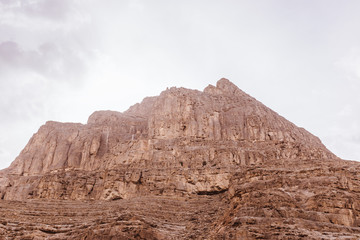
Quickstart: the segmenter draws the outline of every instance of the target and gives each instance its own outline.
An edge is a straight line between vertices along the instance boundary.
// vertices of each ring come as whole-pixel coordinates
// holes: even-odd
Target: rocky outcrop
[[[115,218],[111,213],[103,228],[97,228],[95,223],[99,218],[90,220],[88,232],[81,231],[81,224],[75,222],[76,232],[64,226],[54,230],[54,225],[47,225],[45,230],[38,233],[41,238],[51,233],[62,239],[71,236],[87,238],[98,238],[102,233],[110,238],[122,235],[126,239],[187,239],[191,238],[230,239],[300,239],[337,238],[341,236],[360,237],[358,189],[360,182],[357,174],[359,167],[357,163],[340,160],[324,146],[319,139],[303,129],[296,126],[241,90],[227,79],[220,79],[215,86],[210,85],[201,91],[178,88],[170,88],[155,97],[146,98],[123,113],[111,111],[97,111],[89,117],[87,124],[48,122],[40,128],[9,168],[0,173],[0,197],[3,205],[12,200],[33,201],[44,200],[45,207],[52,201],[60,201],[73,207],[73,200],[81,201],[86,205],[90,203],[113,207],[111,200],[125,205],[138,204],[140,198],[158,202],[157,207],[142,201],[142,208],[132,209],[130,216]],[[174,212],[194,212],[194,204],[198,201],[197,207],[207,218],[196,219],[195,213],[174,219],[171,238],[165,227],[164,219],[171,219]],[[158,209],[160,215],[150,217],[143,211],[147,207]],[[12,229],[0,224],[0,230],[9,235]],[[173,205],[172,213],[166,212],[162,207]],[[205,198],[209,211],[203,204]],[[111,230],[113,225],[120,231]],[[168,205],[160,203],[168,201]]]
[[[124,198],[145,193],[158,192],[165,194],[188,194],[197,193],[201,194],[221,192],[228,189],[230,176],[235,168],[282,159],[308,159],[337,158],[322,145],[318,138],[289,122],[253,98],[243,92],[227,79],[220,79],[215,86],[208,86],[203,92],[181,88],[171,88],[161,93],[158,97],[146,98],[142,103],[134,105],[127,112],[97,111],[90,116],[87,124],[48,122],[34,135],[19,156],[7,170],[11,177],[1,180],[12,182],[2,186],[2,195],[4,199],[50,198],[55,199],[105,199]],[[25,178],[27,183],[23,184]]]
[[[213,223],[222,211],[224,206],[219,195],[208,196],[204,195],[197,195],[191,198],[180,198],[153,196],[140,197],[113,201],[92,201],[88,202],[74,201],[40,201],[36,200],[24,202],[18,202],[0,201],[0,239],[68,239],[72,240],[85,239],[115,239],[125,240],[144,239],[148,240],[183,239],[206,239]]]
[[[222,217],[218,221],[212,234],[213,239],[223,238],[228,239],[345,239],[360,239],[360,220],[359,216],[360,204],[360,183],[359,178],[360,166],[359,162],[353,162],[340,160],[296,161],[287,160],[283,162],[276,162],[259,167],[246,167],[237,171],[230,180],[230,188],[227,196],[230,202]]]

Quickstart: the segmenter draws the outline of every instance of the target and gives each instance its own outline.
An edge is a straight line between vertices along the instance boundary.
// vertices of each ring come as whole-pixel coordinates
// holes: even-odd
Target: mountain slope
[[[104,206],[112,207],[118,203],[133,206],[143,199],[158,201],[158,215],[149,215],[140,207],[132,207],[132,216],[139,218],[141,229],[145,226],[153,238],[164,239],[194,238],[207,239],[246,239],[261,238],[274,239],[321,238],[359,235],[358,207],[358,163],[341,160],[329,151],[318,138],[288,121],[252,97],[242,91],[227,79],[220,79],[215,86],[210,85],[201,91],[178,88],[170,88],[155,97],[146,98],[123,113],[108,111],[99,111],[92,114],[86,124],[48,122],[39,129],[9,168],[0,173],[0,196],[3,204],[13,200],[32,201],[44,200],[45,205],[52,201],[62,201],[64,205],[74,206],[72,200],[81,201],[90,206],[88,200],[101,204],[106,200],[116,200],[113,204],[108,202]],[[161,219],[172,221],[178,235],[164,234],[166,224]],[[174,204],[175,212],[189,212],[175,219],[165,209]],[[134,226],[134,231],[128,232],[127,238],[137,238],[138,228]],[[107,236],[112,236],[109,226],[119,223],[110,217]],[[96,228],[90,228],[87,236],[96,236]],[[195,213],[191,214],[196,208],[201,209],[200,218],[196,218]],[[80,237],[81,231],[62,230]],[[162,206],[161,199],[171,204]],[[64,237],[60,230],[55,236]],[[142,203],[152,208],[157,208],[148,203]],[[190,204],[192,198],[197,205]]]

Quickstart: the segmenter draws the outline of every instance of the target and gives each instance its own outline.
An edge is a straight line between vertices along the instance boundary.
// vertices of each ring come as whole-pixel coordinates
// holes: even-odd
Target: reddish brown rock
[[[220,79],[215,86],[209,85],[203,92],[181,88],[170,88],[156,97],[147,98],[122,113],[110,111],[97,111],[90,116],[87,124],[48,122],[32,137],[25,148],[8,169],[0,173],[0,204],[6,207],[9,201],[20,200],[19,209],[28,204],[30,213],[19,213],[26,221],[8,224],[12,218],[7,211],[2,211],[6,224],[0,222],[0,233],[11,237],[24,236],[42,238],[52,236],[56,239],[99,238],[110,239],[116,236],[120,239],[307,239],[350,237],[358,238],[360,234],[359,221],[359,192],[358,163],[341,160],[325,148],[319,139],[305,130],[296,126],[239,89],[227,79]],[[34,229],[27,225],[29,221],[41,221],[30,217],[34,208],[44,208],[40,212],[48,212],[53,201],[60,201],[59,214],[64,222],[49,223],[35,235],[29,234]],[[87,226],[75,221],[71,227],[58,227],[71,219],[63,214],[66,208],[78,207],[79,201],[83,203],[79,216],[86,217],[82,215],[85,208],[106,209],[104,215],[90,214]],[[127,205],[129,214],[118,219],[114,215],[118,212],[106,213],[117,204]],[[106,224],[99,228],[95,222],[105,218]],[[21,228],[18,235],[11,234],[13,226]],[[157,209],[158,214],[147,213],[146,208]],[[174,218],[174,213],[185,213]],[[165,210],[171,206],[171,212]]]

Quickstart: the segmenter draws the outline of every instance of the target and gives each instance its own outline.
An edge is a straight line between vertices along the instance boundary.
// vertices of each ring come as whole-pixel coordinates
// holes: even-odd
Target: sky
[[[224,0],[220,1],[208,0],[109,0],[105,1],[87,0],[0,0],[0,169],[8,166],[25,146],[33,134],[48,120],[86,123],[88,116],[96,110],[124,111],[147,96],[155,96],[168,87],[175,86],[201,90],[223,77],[227,78],[240,88],[297,125],[306,129],[319,137],[326,146],[339,157],[350,160],[360,160],[360,0]]]

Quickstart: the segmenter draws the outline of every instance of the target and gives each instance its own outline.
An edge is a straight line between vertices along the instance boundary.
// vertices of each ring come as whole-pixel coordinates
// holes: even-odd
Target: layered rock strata
[[[4,220],[0,225],[0,233],[10,238],[29,239],[87,239],[103,237],[103,239],[331,239],[360,238],[360,223],[359,219],[360,203],[360,164],[339,159],[324,146],[319,139],[302,128],[296,126],[242,91],[227,79],[220,79],[215,86],[210,85],[201,91],[178,88],[170,88],[155,97],[148,97],[125,112],[97,111],[89,117],[87,124],[48,122],[40,128],[9,168],[0,172],[0,208],[6,209],[14,203],[21,209],[30,208],[13,217],[7,210],[0,211]],[[46,224],[35,216],[45,216],[53,204],[59,204],[58,216],[62,221],[50,217]],[[78,214],[70,216],[66,208],[81,209]],[[31,225],[32,220],[37,222],[41,227]],[[113,212],[116,206],[127,206]],[[88,219],[85,225],[80,222],[82,218]]]
[[[94,112],[90,117],[87,124],[48,122],[32,137],[23,151],[6,171],[9,177],[3,180],[1,193],[3,199],[30,199],[34,198],[59,199],[115,199],[150,193],[173,195],[174,194],[203,194],[221,192],[229,189],[229,181],[234,169],[281,159],[310,159],[337,158],[326,149],[318,138],[291,123],[253,98],[243,92],[227,79],[220,79],[215,86],[208,86],[203,92],[181,88],[171,88],[161,93],[158,97],[146,98],[142,103],[134,105],[124,113],[105,111]]]

